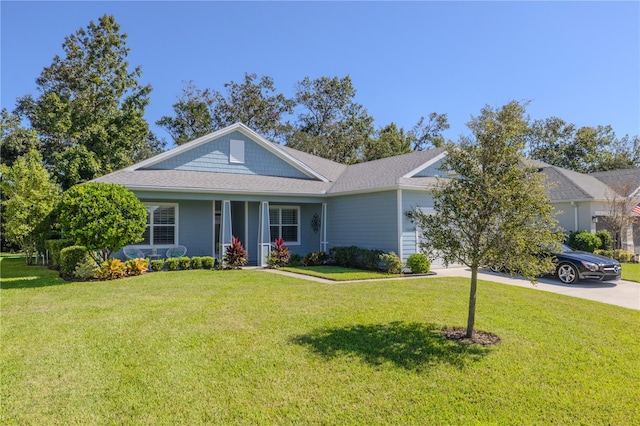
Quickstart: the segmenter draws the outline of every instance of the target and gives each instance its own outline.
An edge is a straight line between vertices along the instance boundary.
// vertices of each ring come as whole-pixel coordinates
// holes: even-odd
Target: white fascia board
[[[441,160],[446,157],[446,151],[437,155],[437,156],[421,165],[403,176],[401,177],[405,178],[409,178],[413,177],[417,174],[425,169]]]

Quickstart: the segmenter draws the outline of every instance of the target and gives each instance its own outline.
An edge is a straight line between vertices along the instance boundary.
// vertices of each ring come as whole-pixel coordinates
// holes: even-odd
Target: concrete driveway
[[[479,279],[530,288],[586,299],[633,309],[640,310],[640,283],[622,280],[606,282],[591,280],[581,280],[572,285],[564,284],[558,280],[550,278],[540,278],[534,287],[529,281],[517,276],[512,277],[507,274],[495,273],[488,270],[480,270],[478,274]],[[465,267],[434,269],[436,276],[448,276],[471,277],[471,270]]]

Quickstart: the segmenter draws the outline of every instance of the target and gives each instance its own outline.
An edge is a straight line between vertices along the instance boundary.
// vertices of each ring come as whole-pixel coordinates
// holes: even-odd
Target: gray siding
[[[403,214],[402,223],[402,260],[406,261],[409,256],[419,251],[417,245],[420,237],[416,234],[416,226],[404,213],[418,207],[418,208],[433,207],[433,199],[430,193],[423,191],[412,191],[404,190],[402,193],[402,210]]]
[[[149,167],[149,169],[162,170],[178,170],[261,175],[309,179],[309,177],[239,132],[233,133],[194,148]],[[243,164],[233,163],[229,161],[231,139],[244,141],[245,160]]]
[[[379,249],[386,252],[393,251],[398,252],[397,219],[397,191],[388,191],[387,192],[353,195],[331,198],[327,205],[327,233],[328,247],[345,246],[355,245],[362,248]]]
[[[415,175],[414,177],[433,177],[437,176],[442,177],[447,177],[446,170],[441,170],[443,160],[441,160],[429,166]]]

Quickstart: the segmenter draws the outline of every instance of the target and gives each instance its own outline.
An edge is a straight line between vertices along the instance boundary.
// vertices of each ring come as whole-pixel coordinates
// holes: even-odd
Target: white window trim
[[[286,245],[301,245],[301,211],[300,206],[278,205],[271,205],[270,203],[269,208],[269,215],[272,210],[279,210],[279,224],[272,224],[270,220],[269,227],[270,225],[269,234],[270,232],[271,226],[280,226],[280,235],[282,234],[281,229],[282,225],[281,220],[281,213],[282,209],[287,209],[296,210],[298,224],[296,225],[298,229],[297,232],[297,241],[285,241]],[[284,225],[287,226],[295,226],[293,225]]]
[[[134,244],[133,246],[144,249],[155,248],[167,248],[174,247],[179,245],[179,203],[154,202],[142,202],[145,207],[151,206],[168,207],[173,207],[175,212],[175,223],[174,244],[166,244],[154,245],[153,240],[152,231],[150,231],[150,244]],[[151,221],[153,216],[150,215]],[[153,225],[154,224],[150,224],[152,229]]]
[[[230,146],[229,163],[245,164],[245,145],[244,140],[236,140],[230,139]]]

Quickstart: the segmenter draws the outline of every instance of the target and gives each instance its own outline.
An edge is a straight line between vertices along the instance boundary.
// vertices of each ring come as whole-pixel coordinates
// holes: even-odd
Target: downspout
[[[400,188],[397,192],[397,227],[398,257],[404,261],[403,256],[403,239],[402,226],[403,222],[402,207],[402,191]]]

